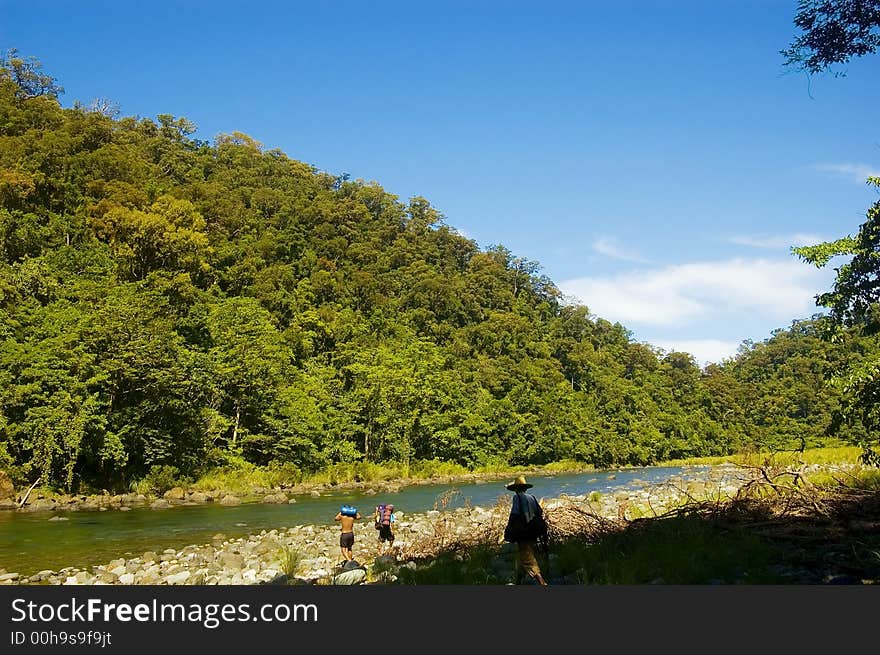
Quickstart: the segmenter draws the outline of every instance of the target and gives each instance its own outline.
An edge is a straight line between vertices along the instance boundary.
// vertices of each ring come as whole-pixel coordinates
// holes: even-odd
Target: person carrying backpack
[[[542,586],[547,586],[540,569],[536,554],[536,547],[539,540],[547,541],[547,527],[540,504],[534,495],[525,492],[534,485],[527,483],[524,476],[518,476],[514,481],[506,485],[506,489],[515,492],[508,521],[504,533],[505,541],[518,544],[516,563],[515,578],[517,585],[521,582],[523,573],[527,574]]]
[[[375,527],[378,531],[379,549],[379,555],[383,555],[386,551],[392,551],[395,537],[393,530],[395,521],[394,504],[380,504],[376,506],[374,517],[374,523]]]

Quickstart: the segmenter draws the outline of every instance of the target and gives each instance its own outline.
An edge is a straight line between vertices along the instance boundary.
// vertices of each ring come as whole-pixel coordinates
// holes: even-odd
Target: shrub
[[[168,465],[154,465],[150,469],[147,475],[142,479],[133,483],[131,487],[134,492],[143,494],[150,493],[160,495],[179,484],[179,471],[176,467]]]

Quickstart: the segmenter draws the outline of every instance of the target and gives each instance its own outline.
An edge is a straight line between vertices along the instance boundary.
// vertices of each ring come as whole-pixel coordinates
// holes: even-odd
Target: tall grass
[[[591,465],[573,460],[564,460],[540,466],[511,466],[499,461],[488,462],[471,469],[455,463],[434,460],[412,461],[408,467],[403,462],[353,462],[337,463],[317,472],[305,473],[290,464],[278,464],[262,467],[247,462],[243,457],[226,454],[220,464],[205,472],[190,486],[181,481],[180,486],[188,486],[194,490],[207,491],[220,489],[236,493],[245,494],[257,488],[271,488],[302,483],[340,485],[355,483],[388,482],[474,475],[488,477],[514,476],[520,474],[548,474],[582,472],[596,470]],[[809,449],[802,453],[757,453],[670,460],[661,463],[666,466],[734,464],[765,465],[771,462],[775,465],[788,465],[800,461],[810,464],[857,463],[861,450],[855,445]],[[132,484],[132,490],[141,493],[158,492],[157,487],[168,486],[146,478]]]
[[[302,480],[302,474],[299,469],[292,465],[280,465],[265,467],[259,467],[243,460],[211,469],[198,478],[191,486],[194,490],[207,491],[220,489],[237,493],[248,493],[257,488],[269,489],[280,486],[286,486],[296,484]]]
[[[278,557],[282,573],[291,578],[295,576],[299,569],[303,558],[301,552],[290,546],[284,546],[279,550]]]
[[[831,446],[827,447],[811,448],[806,449],[801,453],[789,451],[749,453],[742,453],[722,456],[700,457],[668,460],[658,463],[663,466],[709,465],[716,465],[726,463],[749,465],[764,465],[770,463],[777,465],[789,465],[801,462],[808,465],[817,464],[858,463],[861,448],[855,446]]]

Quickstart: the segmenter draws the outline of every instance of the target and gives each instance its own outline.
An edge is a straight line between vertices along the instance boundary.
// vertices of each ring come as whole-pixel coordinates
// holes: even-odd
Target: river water
[[[215,534],[221,533],[230,538],[298,525],[334,525],[333,518],[342,503],[357,506],[363,516],[369,516],[378,502],[389,502],[405,514],[443,508],[438,501],[447,500],[445,508],[452,509],[466,505],[491,506],[501,497],[511,496],[504,486],[508,479],[472,483],[415,485],[403,487],[399,492],[368,496],[359,491],[334,491],[318,497],[307,495],[296,496],[296,503],[283,505],[250,503],[229,507],[213,504],[175,507],[162,510],[138,508],[131,511],[39,512],[0,511],[0,567],[26,576],[46,569],[57,570],[66,566],[84,567],[106,563],[113,558],[138,556],[145,552],[209,542]],[[552,498],[563,494],[582,495],[595,491],[607,493],[642,482],[650,484],[693,476],[709,467],[647,467],[643,468],[528,477],[534,488],[530,491],[540,498]],[[61,522],[48,520],[56,516],[67,518]]]

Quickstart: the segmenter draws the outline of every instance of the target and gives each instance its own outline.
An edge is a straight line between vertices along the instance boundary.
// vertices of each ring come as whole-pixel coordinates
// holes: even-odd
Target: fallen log
[[[41,478],[40,475],[34,482],[27,491],[21,500],[19,504],[19,509],[23,507],[26,503],[30,494],[39,482]]]

